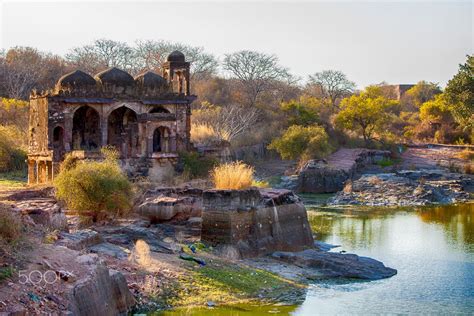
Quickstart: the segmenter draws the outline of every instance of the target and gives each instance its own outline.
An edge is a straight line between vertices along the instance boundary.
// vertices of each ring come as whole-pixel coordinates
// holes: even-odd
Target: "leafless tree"
[[[27,100],[31,90],[35,88],[39,90],[48,89],[54,86],[56,81],[67,69],[65,62],[61,57],[50,54],[38,52],[36,49],[29,47],[14,47],[0,54],[0,81],[3,88],[2,94],[11,98]]]
[[[321,94],[323,98],[327,99],[332,107],[336,109],[338,108],[338,102],[340,99],[353,92],[355,88],[355,83],[349,80],[343,72],[335,70],[326,70],[319,72],[309,76],[309,89],[312,86],[318,90],[318,94]]]
[[[132,73],[136,73],[135,54],[134,49],[125,42],[115,41],[107,39],[97,39],[92,44],[74,48],[66,54],[66,58],[71,64],[92,74],[109,67],[117,67],[128,71]]]
[[[244,88],[247,95],[247,105],[251,106],[255,105],[260,94],[266,91],[271,90],[275,81],[291,81],[295,79],[289,74],[288,69],[283,67],[278,64],[278,58],[274,55],[270,55],[253,51],[245,50],[225,55],[223,66],[225,70],[229,71],[232,76],[238,79]]]
[[[214,55],[206,53],[202,47],[196,47],[183,44],[166,41],[145,40],[141,40],[136,42],[135,52],[137,63],[142,70],[154,69],[156,71],[161,72],[162,64],[166,61],[166,57],[173,51],[177,50],[182,52],[186,57],[187,61],[191,62],[191,75],[192,79],[199,79],[206,78],[217,73],[218,62]]]
[[[257,107],[250,108],[240,105],[235,104],[224,106],[216,106],[205,102],[196,112],[198,114],[193,116],[193,121],[194,123],[207,125],[213,128],[216,132],[220,139],[224,139],[230,142],[238,136],[246,132],[257,123],[260,115],[260,111]]]

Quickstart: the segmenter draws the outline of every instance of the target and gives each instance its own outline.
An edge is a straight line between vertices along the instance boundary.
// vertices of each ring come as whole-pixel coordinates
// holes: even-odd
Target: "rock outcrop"
[[[374,280],[386,278],[393,276],[397,274],[397,270],[387,267],[381,262],[371,258],[358,256],[354,254],[346,254],[309,249],[303,251],[294,253],[288,252],[276,252],[272,254],[272,258],[304,268],[314,269],[315,275],[325,278],[346,278],[353,279]]]
[[[267,190],[249,189],[247,190],[210,190],[203,193],[202,231],[201,238],[203,242],[226,249],[229,253],[229,247],[233,248],[242,257],[249,257],[267,254],[278,250],[287,251],[300,251],[313,245],[312,233],[307,218],[306,210],[298,197],[288,190]]]
[[[472,176],[468,176],[456,174],[443,173],[439,171],[412,171],[408,170],[394,173],[380,174],[372,174],[364,175],[357,180],[347,183],[343,191],[339,192],[327,202],[331,205],[357,205],[380,206],[402,206],[455,203],[469,201],[469,193],[464,189],[472,184],[473,180]]]
[[[326,160],[309,160],[300,170],[298,176],[296,188],[297,192],[314,193],[333,193],[343,189],[345,181],[352,178],[356,173],[368,165],[374,164],[379,161],[390,157],[390,152],[386,151],[363,149],[348,149],[342,148],[333,154]]]
[[[135,299],[129,290],[124,276],[118,271],[111,270],[99,263],[93,270],[92,274],[88,278],[77,281],[71,292],[70,297],[69,311],[74,315],[103,316],[109,315],[113,316],[118,315],[127,315],[128,311],[135,303]],[[86,260],[79,257],[80,261],[85,263],[94,264],[94,260]]]

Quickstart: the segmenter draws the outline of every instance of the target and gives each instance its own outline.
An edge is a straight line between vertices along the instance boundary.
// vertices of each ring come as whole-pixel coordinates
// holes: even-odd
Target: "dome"
[[[167,61],[178,62],[185,62],[185,57],[183,53],[179,51],[176,50],[169,54],[167,58]]]
[[[124,86],[133,85],[135,81],[134,80],[132,76],[128,73],[115,67],[113,67],[108,69],[97,74],[95,77],[98,80],[103,84],[111,84],[120,86]]]
[[[58,80],[57,85],[57,86],[62,87],[78,87],[85,88],[92,87],[96,86],[96,82],[93,77],[83,71],[77,70],[63,76]]]
[[[160,88],[167,85],[167,81],[161,76],[152,71],[148,71],[146,72],[141,74],[136,77],[135,80],[138,84],[144,87],[153,89]]]

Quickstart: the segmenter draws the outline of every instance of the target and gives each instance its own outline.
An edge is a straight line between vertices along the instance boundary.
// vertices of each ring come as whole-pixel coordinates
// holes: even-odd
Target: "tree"
[[[321,108],[321,100],[320,100],[313,97],[303,96],[296,100],[294,99],[287,102],[281,102],[281,109],[288,121],[288,125],[297,125],[308,126],[319,122],[319,112]]]
[[[422,104],[435,98],[435,96],[441,93],[441,90],[438,84],[424,81],[420,81],[406,92],[406,98],[401,102],[404,103],[404,107],[408,110],[416,111]]]
[[[278,64],[278,58],[274,55],[270,55],[253,51],[244,50],[230,54],[226,54],[223,62],[223,66],[225,70],[229,71],[231,75],[237,79],[243,87],[246,95],[246,100],[245,104],[249,106],[254,106],[257,102],[259,96],[263,92],[271,90],[274,81],[290,81],[294,80],[288,71],[288,69],[283,67]]]
[[[172,52],[176,50],[181,51],[186,57],[187,61],[191,62],[191,79],[198,80],[206,78],[217,73],[218,62],[214,55],[205,52],[204,48],[191,46],[179,43],[175,43],[161,40],[157,41],[153,40],[140,40],[136,42],[135,54],[138,67],[142,70],[154,69],[156,71],[161,72],[163,63],[166,61],[166,57]]]
[[[283,159],[299,159],[303,161],[314,158],[321,158],[326,156],[330,153],[332,149],[330,145],[328,136],[323,127],[316,125],[306,127],[297,125],[292,125],[285,131],[281,137],[274,139],[268,147],[270,149],[274,149],[280,154]]]
[[[338,107],[337,101],[349,94],[353,93],[355,87],[355,83],[349,80],[343,72],[335,70],[324,70],[326,71],[319,72],[309,76],[309,84],[317,87],[322,95],[324,99],[326,99],[333,108],[337,109]]]
[[[465,63],[458,66],[459,68],[458,73],[449,81],[445,90],[446,99],[452,104],[452,112],[455,119],[464,129],[471,129],[471,134],[474,127],[474,55],[468,55]]]
[[[76,67],[93,74],[110,67],[116,67],[135,73],[136,71],[134,49],[124,42],[110,40],[108,39],[97,39],[92,44],[74,48],[66,54],[66,58],[70,63]]]
[[[211,128],[217,133],[218,138],[229,142],[233,140],[238,136],[246,132],[257,122],[260,111],[256,108],[246,108],[240,105],[235,105],[219,106],[204,102],[199,109],[193,110],[193,124],[200,125],[205,125]]]
[[[374,135],[377,131],[381,131],[390,116],[389,110],[397,105],[398,101],[390,100],[383,96],[382,90],[379,87],[371,86],[359,94],[343,99],[340,105],[341,109],[336,118],[336,124],[345,129],[360,132],[364,140],[367,144],[373,139]]]
[[[0,54],[0,85],[3,89],[2,94],[11,98],[25,100],[28,98],[32,89],[44,90],[53,87],[59,77],[67,70],[67,66],[64,60],[60,57],[55,55],[43,53],[31,47],[14,47]]]

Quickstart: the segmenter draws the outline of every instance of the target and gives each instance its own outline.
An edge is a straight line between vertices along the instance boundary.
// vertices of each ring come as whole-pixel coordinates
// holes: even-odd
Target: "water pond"
[[[301,306],[271,306],[243,305],[170,312],[170,314],[203,315],[263,315],[274,314],[289,315],[342,314],[434,314],[474,314],[474,204],[390,209],[384,208],[364,208],[334,209],[326,208],[313,204],[314,199],[306,199],[310,223],[319,240],[339,246],[331,251],[346,251],[377,259],[398,270],[398,274],[392,278],[369,282],[347,282],[321,281],[310,285],[306,299]]]

